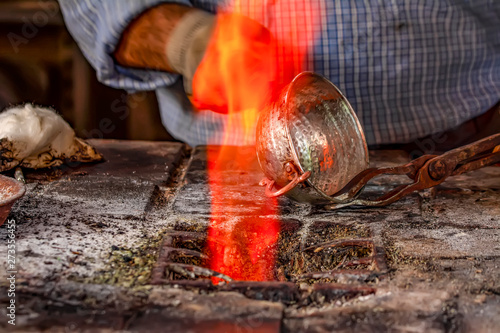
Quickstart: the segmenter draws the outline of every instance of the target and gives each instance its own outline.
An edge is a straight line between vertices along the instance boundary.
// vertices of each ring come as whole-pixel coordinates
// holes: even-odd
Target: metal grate
[[[205,249],[207,238],[207,231],[185,231],[192,228],[181,227],[165,234],[156,264],[153,269],[151,283],[157,285],[174,285],[187,289],[205,290],[210,292],[225,291],[234,291],[239,292],[250,298],[281,302],[289,304],[299,303],[305,305],[312,303],[333,301],[338,299],[370,294],[375,292],[374,283],[385,275],[387,270],[383,248],[375,243],[368,229],[360,229],[324,222],[316,222],[307,228],[307,237],[301,236],[302,225],[297,222],[283,221],[281,227],[279,239],[276,245],[276,263],[274,269],[275,281],[233,281],[230,277],[207,268],[209,256]],[[222,282],[218,284],[211,283],[213,278],[217,278]]]

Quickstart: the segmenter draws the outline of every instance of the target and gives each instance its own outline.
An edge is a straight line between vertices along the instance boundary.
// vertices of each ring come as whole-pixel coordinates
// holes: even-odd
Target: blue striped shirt
[[[300,23],[314,32],[315,39],[296,43],[307,43],[306,69],[323,74],[341,89],[353,106],[363,127],[369,145],[411,142],[420,137],[450,129],[485,112],[500,100],[500,0],[494,0],[312,0],[303,0],[301,10],[311,10],[320,14],[314,21]],[[177,75],[156,71],[122,68],[114,62],[112,55],[122,32],[133,19],[148,8],[164,2],[175,2],[215,12],[220,0],[168,0],[59,0],[68,29],[97,73],[98,79],[107,85],[132,91],[156,90],[164,125],[173,136],[192,145],[221,143],[227,116],[207,111],[193,112],[180,88]],[[273,8],[281,5],[279,0],[264,0],[266,13],[262,16],[262,7],[256,9],[251,0],[242,10],[244,14],[259,20],[272,31],[276,32],[276,21],[273,16]],[[255,138],[244,138],[238,133],[231,133],[235,145],[252,144]],[[293,11],[294,7],[290,6],[284,10]]]

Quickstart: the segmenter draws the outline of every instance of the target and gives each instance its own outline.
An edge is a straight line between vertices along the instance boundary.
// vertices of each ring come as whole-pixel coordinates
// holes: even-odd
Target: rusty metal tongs
[[[441,155],[424,155],[404,165],[394,167],[376,168],[370,168],[361,172],[350,181],[343,189],[332,195],[335,198],[341,195],[348,198],[338,203],[329,205],[328,208],[335,209],[353,205],[370,206],[384,206],[390,204],[411,193],[412,192],[433,187],[443,182],[447,177],[457,175],[478,169],[482,167],[500,163],[500,133],[498,133],[465,146],[454,149]],[[382,174],[405,175],[415,182],[399,186],[388,193],[374,200],[358,199],[359,194],[366,184],[373,178]]]

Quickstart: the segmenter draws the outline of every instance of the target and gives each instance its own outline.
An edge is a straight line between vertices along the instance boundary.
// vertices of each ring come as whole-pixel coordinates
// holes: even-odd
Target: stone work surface
[[[281,224],[293,223],[302,241],[318,237],[318,225],[330,224],[351,230],[367,230],[372,240],[384,250],[388,269],[385,275],[361,283],[373,289],[373,293],[327,300],[320,298],[307,304],[292,304],[246,297],[239,292],[180,288],[172,285],[151,285],[150,277],[164,233],[180,228],[196,231],[203,229],[210,223],[212,205],[221,199],[214,199],[207,172],[207,152],[218,152],[216,147],[191,150],[181,144],[96,140],[92,143],[105,155],[106,162],[93,165],[82,165],[25,173],[28,181],[26,195],[15,205],[10,216],[17,224],[16,327],[7,324],[6,310],[8,282],[6,269],[0,270],[0,331],[37,332],[389,332],[499,332],[500,325],[500,167],[493,167],[452,178],[437,188],[416,193],[387,207],[379,208],[350,208],[334,211],[279,198]],[[246,216],[254,216],[267,199],[258,183],[263,176],[256,162],[252,163],[249,170],[240,170],[237,164],[226,161],[220,189],[226,198],[233,198],[235,204],[223,208],[220,217],[232,223]],[[385,151],[370,153],[373,165],[395,165],[408,161],[403,152]],[[367,192],[379,193],[408,179],[404,177],[384,176],[368,185]],[[7,229],[2,225],[0,232],[0,266],[6,267],[7,249]],[[239,154],[253,155],[253,148],[239,148]],[[347,279],[339,282],[357,287],[360,282]]]

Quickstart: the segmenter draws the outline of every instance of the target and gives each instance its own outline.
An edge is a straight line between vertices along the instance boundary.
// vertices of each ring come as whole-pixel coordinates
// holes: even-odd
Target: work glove
[[[221,113],[227,113],[229,108],[235,111],[241,111],[250,107],[259,107],[273,96],[277,88],[275,82],[276,67],[274,54],[275,48],[275,43],[268,29],[257,22],[239,14],[220,14],[216,17],[208,13],[200,11],[191,11],[184,16],[173,31],[167,46],[167,54],[168,60],[172,68],[183,75],[185,90],[194,106],[199,109],[207,109]],[[248,98],[249,92],[257,98]]]
[[[166,50],[167,58],[170,65],[174,71],[183,75],[184,87],[187,95],[192,95],[192,79],[204,55],[214,29],[216,20],[214,15],[204,11],[197,10],[187,12],[178,23],[172,32],[169,39]]]

